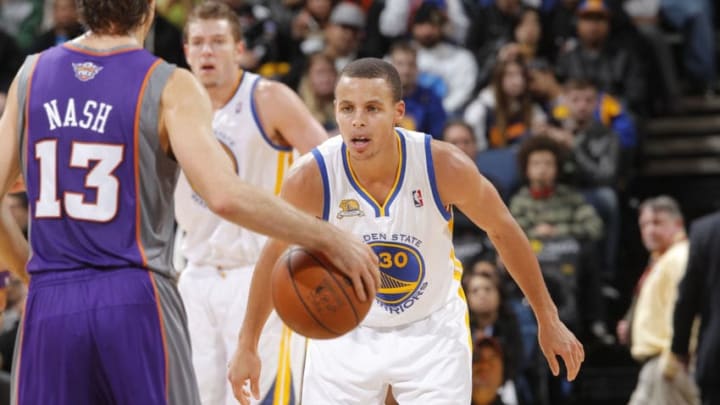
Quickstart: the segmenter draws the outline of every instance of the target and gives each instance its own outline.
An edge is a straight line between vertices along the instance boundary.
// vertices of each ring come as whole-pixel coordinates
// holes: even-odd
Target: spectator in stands
[[[615,276],[616,260],[620,229],[620,212],[617,194],[615,188],[618,183],[620,156],[619,140],[617,134],[594,118],[598,97],[598,91],[592,84],[586,81],[573,79],[565,85],[563,100],[568,113],[559,120],[560,127],[549,125],[539,133],[544,133],[564,145],[570,152],[570,157],[564,166],[563,171],[567,181],[580,189],[587,200],[595,209],[601,217],[605,226],[605,236],[602,241],[601,248],[602,269],[609,280]]]
[[[665,379],[662,372],[671,360],[672,320],[679,283],[685,272],[688,256],[688,244],[685,233],[683,217],[677,204],[672,198],[661,196],[644,201],[641,207],[641,227],[648,227],[642,232],[647,232],[662,252],[652,266],[642,276],[638,284],[638,295],[634,307],[631,328],[631,354],[642,366],[636,387],[628,405],[699,405],[697,388],[685,374],[683,378]]]
[[[291,37],[298,45],[303,53],[307,55],[322,51],[324,42],[323,37],[323,30],[329,21],[330,15],[335,4],[335,0],[308,0],[300,10],[292,19],[291,26]]]
[[[454,212],[453,231],[453,243],[455,247],[456,256],[459,260],[463,261],[478,254],[487,250],[489,242],[485,233],[480,229],[466,216],[459,210]],[[476,138],[472,128],[465,122],[461,120],[449,120],[442,131],[442,140],[454,144],[470,158],[476,162],[477,154]],[[483,171],[483,175],[494,185],[498,184],[491,174]],[[498,188],[499,193],[503,196],[503,190]]]
[[[74,0],[53,0],[53,6],[52,10],[53,16],[53,25],[51,29],[43,33],[34,40],[32,44],[28,49],[29,53],[37,53],[53,46],[61,44],[73,38],[82,34],[84,30],[78,19],[76,5]]]
[[[445,34],[453,42],[458,45],[464,46],[471,20],[470,10],[467,5],[468,2],[463,0],[427,0],[423,1],[407,0],[398,0],[396,1],[385,1],[382,12],[379,15],[379,29],[383,36],[392,38],[396,38],[405,36],[409,30],[411,24],[403,24],[402,22],[412,22],[412,18],[423,3],[432,3],[445,11],[448,17],[448,23],[445,27]]]
[[[337,75],[333,59],[323,53],[316,53],[308,57],[308,67],[300,82],[298,93],[301,98],[315,119],[317,119],[330,134],[336,134],[337,130],[337,124],[335,120],[334,107],[334,88]]]
[[[472,383],[472,400],[471,405],[508,405],[499,394],[499,390],[503,384],[504,367],[503,364],[503,353],[506,352],[496,340],[491,337],[486,337],[479,340],[475,343],[473,348]]]
[[[603,0],[585,0],[577,7],[577,31],[578,41],[574,46],[559,55],[557,65],[557,75],[563,81],[570,79],[586,79],[596,84],[600,90],[608,92],[619,97],[634,111],[638,113],[645,113],[647,109],[646,102],[646,86],[645,69],[642,61],[638,59],[632,49],[620,39],[612,43],[608,40],[610,32],[610,12]]]
[[[715,93],[715,81],[717,77],[717,70],[715,46],[715,34],[713,24],[713,7],[711,0],[662,0],[660,4],[663,15],[668,22],[681,31],[684,37],[683,56],[684,67],[691,80],[689,84],[692,93],[711,95]]]
[[[603,237],[603,223],[593,208],[574,187],[557,183],[557,177],[566,153],[562,146],[550,137],[539,135],[530,138],[522,144],[518,153],[519,165],[528,182],[510,200],[510,210],[514,217],[530,239],[539,241],[538,248],[545,242],[557,241],[567,245],[577,244],[572,261],[572,267],[576,269],[568,283],[557,288],[554,297],[563,296],[567,297],[565,306],[559,304],[560,312],[567,311],[566,321],[578,329],[587,325],[591,334],[604,342],[609,342],[612,337],[608,335],[601,323],[604,316],[600,294],[598,260],[594,242]],[[575,303],[584,307],[577,308]]]
[[[479,65],[483,65],[488,58],[492,58],[497,50],[497,45],[498,41],[509,41],[513,36],[513,30],[521,16],[522,6],[520,0],[494,0],[488,5],[481,7],[474,17],[466,41],[467,47],[474,54]]]
[[[663,241],[665,238],[658,238],[665,232],[658,232],[658,227],[656,226],[655,211],[650,203],[653,200],[649,199],[638,208],[638,225],[640,232],[642,243],[648,254],[648,261],[642,274],[633,291],[630,305],[623,318],[619,321],[616,327],[616,331],[618,342],[624,345],[629,345],[631,340],[631,330],[632,320],[639,290],[642,285],[646,274],[650,272],[652,267],[665,250],[669,247],[668,243]]]
[[[517,403],[517,394],[515,381],[521,371],[525,369],[526,361],[520,329],[517,319],[511,306],[505,299],[496,268],[491,272],[473,272],[463,279],[464,288],[466,292],[470,317],[470,325],[473,341],[478,341],[488,337],[492,337],[497,340],[504,349],[502,396],[513,401],[507,401]]]
[[[653,111],[671,111],[675,109],[680,92],[673,54],[671,49],[671,45],[666,39],[665,34],[660,26],[661,21],[660,10],[661,0],[624,0],[622,6],[632,20],[640,36],[642,48],[638,49],[642,55],[650,60],[649,64],[657,69],[648,69],[650,86],[649,95],[653,101]]]
[[[478,81],[481,86],[486,84],[489,77],[493,69],[498,62],[502,62],[514,59],[520,59],[526,63],[539,58],[550,60],[554,59],[544,41],[541,23],[541,17],[538,10],[534,8],[526,7],[522,10],[513,28],[511,36],[498,38],[495,42],[495,48],[492,52],[488,52],[487,57],[482,61],[481,70]]]
[[[440,98],[428,88],[418,83],[417,50],[412,43],[402,41],[394,43],[390,51],[390,61],[398,71],[403,87],[403,100],[405,104],[405,115],[399,125],[405,128],[422,132],[432,135],[435,139],[441,139],[443,127],[445,126],[446,114]]]
[[[342,2],[334,6],[328,19],[322,29],[322,41],[312,40],[312,45],[301,44],[301,52],[294,56],[289,73],[282,80],[292,88],[298,88],[300,79],[307,68],[307,56],[317,52],[323,52],[333,59],[338,73],[350,61],[367,56],[361,52],[360,43],[364,34],[366,19],[363,9],[354,3]],[[308,2],[306,7],[312,3]]]
[[[528,66],[530,79],[529,88],[534,100],[542,109],[548,118],[548,123],[562,128],[562,122],[569,117],[570,111],[567,105],[567,100],[563,97],[564,87],[558,80],[550,65],[545,60],[537,59],[530,62]],[[631,156],[638,143],[638,136],[635,122],[627,109],[621,104],[619,100],[606,92],[597,90],[597,99],[593,113],[593,119],[612,129],[618,136],[622,152]]]
[[[360,43],[366,22],[364,11],[354,3],[342,2],[335,6],[333,9],[328,23],[324,29],[324,34],[325,46],[324,51],[335,60],[336,69],[339,71],[348,63],[358,58],[364,56],[359,54]]]
[[[478,145],[481,150],[487,148],[500,148],[519,143],[525,136],[529,135],[533,125],[545,121],[545,116],[539,107],[532,102],[530,93],[528,89],[529,78],[527,69],[523,61],[517,58],[498,63],[494,70],[490,85],[481,91],[476,98],[467,107],[464,114],[464,119],[474,128],[474,132],[478,137]]]
[[[445,92],[437,90],[442,97],[445,110],[451,116],[459,114],[465,105],[469,101],[476,84],[478,73],[477,64],[471,53],[467,49],[453,44],[445,40],[443,32],[447,20],[447,16],[442,8],[431,2],[423,2],[414,16],[412,26],[412,37],[419,44],[418,53],[418,66],[421,74],[430,74],[440,78],[442,82],[440,87],[444,86]]]
[[[683,364],[684,372],[688,369],[691,334],[694,321],[699,314],[700,321],[695,370],[694,376],[700,389],[703,405],[714,405],[720,403],[720,388],[717,383],[720,379],[718,364],[720,364],[720,335],[718,331],[720,308],[719,295],[720,283],[720,264],[718,250],[720,243],[720,213],[712,213],[693,222],[690,231],[690,244],[689,259],[685,275],[680,284],[679,291],[674,313],[672,351],[676,360],[669,362],[669,365]],[[676,370],[665,368],[664,375],[669,379],[675,379],[678,371],[676,366]]]
[[[442,140],[454,144],[470,158],[475,161],[477,155],[477,142],[475,134],[472,127],[464,121],[460,120],[451,120],[442,128]]]

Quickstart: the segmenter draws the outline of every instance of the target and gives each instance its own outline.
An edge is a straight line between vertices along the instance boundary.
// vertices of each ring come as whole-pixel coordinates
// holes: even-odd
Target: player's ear
[[[239,39],[241,40],[236,40],[235,44],[236,58],[236,62],[240,65],[243,53],[246,51],[245,47],[245,43],[243,39]]]
[[[399,100],[401,101],[396,102],[394,108],[394,124],[398,124],[402,119],[404,117],[405,111],[405,104],[403,100]]]

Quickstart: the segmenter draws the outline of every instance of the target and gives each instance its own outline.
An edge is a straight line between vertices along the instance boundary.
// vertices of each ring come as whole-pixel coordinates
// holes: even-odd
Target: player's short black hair
[[[151,3],[147,0],[76,0],[81,20],[91,31],[97,34],[108,35],[126,35],[142,25],[152,14]]]
[[[398,72],[393,65],[379,58],[361,58],[350,63],[340,72],[339,79],[343,77],[360,78],[369,78],[367,79],[382,78],[387,82],[391,90],[394,102],[401,101],[403,96],[402,91],[402,84]]]

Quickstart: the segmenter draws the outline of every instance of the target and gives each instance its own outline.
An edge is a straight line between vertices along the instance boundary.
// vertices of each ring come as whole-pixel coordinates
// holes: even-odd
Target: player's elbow
[[[228,193],[224,193],[219,190],[217,192],[213,192],[208,195],[205,200],[208,208],[214,213],[219,216],[223,218],[227,218],[232,216],[234,211],[236,211],[236,204],[234,204],[233,199]]]

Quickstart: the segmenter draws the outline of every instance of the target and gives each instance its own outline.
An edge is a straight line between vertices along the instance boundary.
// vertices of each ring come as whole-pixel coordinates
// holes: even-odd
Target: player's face
[[[528,159],[526,175],[531,186],[540,187],[546,187],[554,185],[555,183],[557,172],[557,164],[555,156],[551,151],[540,150],[531,153]]]
[[[369,159],[386,150],[395,147],[394,126],[404,116],[404,105],[402,101],[394,102],[391,89],[387,81],[383,78],[359,78],[342,76],[337,83],[335,90],[335,114],[340,132],[352,158],[356,160],[364,160]]]
[[[239,58],[243,50],[242,42],[234,40],[231,24],[225,19],[201,19],[190,22],[187,28],[187,42],[185,46],[185,52],[187,60],[193,72],[206,88],[233,85],[239,65]]]

